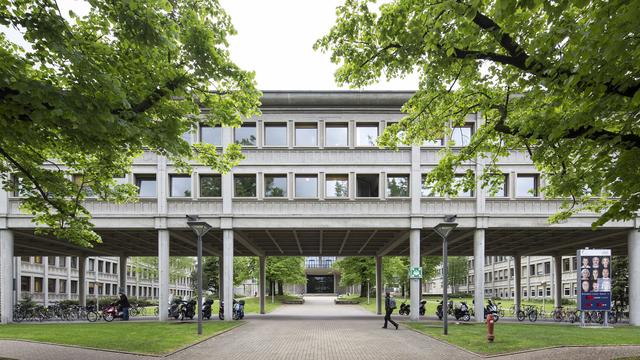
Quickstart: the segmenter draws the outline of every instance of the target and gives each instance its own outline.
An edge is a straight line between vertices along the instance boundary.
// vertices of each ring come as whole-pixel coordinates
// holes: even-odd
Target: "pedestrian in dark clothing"
[[[398,324],[394,321],[391,319],[391,315],[396,307],[395,300],[396,299],[391,298],[389,292],[386,292],[385,297],[385,311],[384,324],[383,328],[387,328],[388,321],[389,322],[396,327],[396,331],[398,328]]]
[[[125,295],[123,290],[121,289],[119,293],[120,299],[119,297],[118,305],[122,314],[122,320],[126,321],[129,320],[129,311],[130,305],[127,296]]]

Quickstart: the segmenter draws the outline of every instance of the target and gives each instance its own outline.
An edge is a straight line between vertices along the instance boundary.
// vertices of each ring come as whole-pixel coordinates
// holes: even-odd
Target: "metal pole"
[[[202,235],[198,235],[197,250],[197,266],[198,288],[197,300],[198,312],[198,335],[202,335],[202,316],[203,318],[202,309],[202,250]]]
[[[443,239],[443,304],[442,308],[443,318],[443,334],[448,336],[448,269],[447,238],[446,235]]]
[[[370,302],[370,279],[368,279],[367,292],[367,303],[369,306]]]

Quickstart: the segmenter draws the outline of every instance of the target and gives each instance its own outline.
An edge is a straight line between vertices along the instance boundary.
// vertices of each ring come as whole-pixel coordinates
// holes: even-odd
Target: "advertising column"
[[[577,251],[578,273],[578,307],[582,312],[581,324],[584,324],[584,312],[591,312],[596,311],[601,312],[596,316],[603,316],[606,326],[608,321],[608,312],[611,308],[611,287],[612,283],[611,258],[611,249],[584,249]]]

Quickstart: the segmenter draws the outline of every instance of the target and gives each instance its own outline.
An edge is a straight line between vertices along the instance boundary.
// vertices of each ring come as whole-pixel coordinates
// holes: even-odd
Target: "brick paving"
[[[285,305],[270,314],[249,316],[247,324],[167,357],[176,360],[218,359],[222,360],[245,359],[257,360],[262,359],[286,360],[313,359],[343,359],[347,360],[372,359],[478,359],[478,356],[407,329],[381,329],[382,318],[371,314],[357,305],[333,305],[332,299],[323,297],[309,297],[304,305]],[[0,340],[0,357],[35,360],[117,359],[134,360],[159,359],[156,357],[148,357],[44,344]],[[566,348],[542,350],[495,358],[514,360],[545,359],[611,359],[624,356],[640,356],[640,346],[621,347]]]

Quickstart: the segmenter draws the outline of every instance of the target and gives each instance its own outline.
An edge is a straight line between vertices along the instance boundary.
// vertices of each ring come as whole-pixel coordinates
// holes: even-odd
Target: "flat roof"
[[[414,95],[415,91],[371,91],[341,90],[329,91],[319,90],[277,91],[269,90],[264,92],[261,100],[263,108],[276,107],[309,107],[313,108],[336,107],[354,107],[377,108],[399,108]]]

